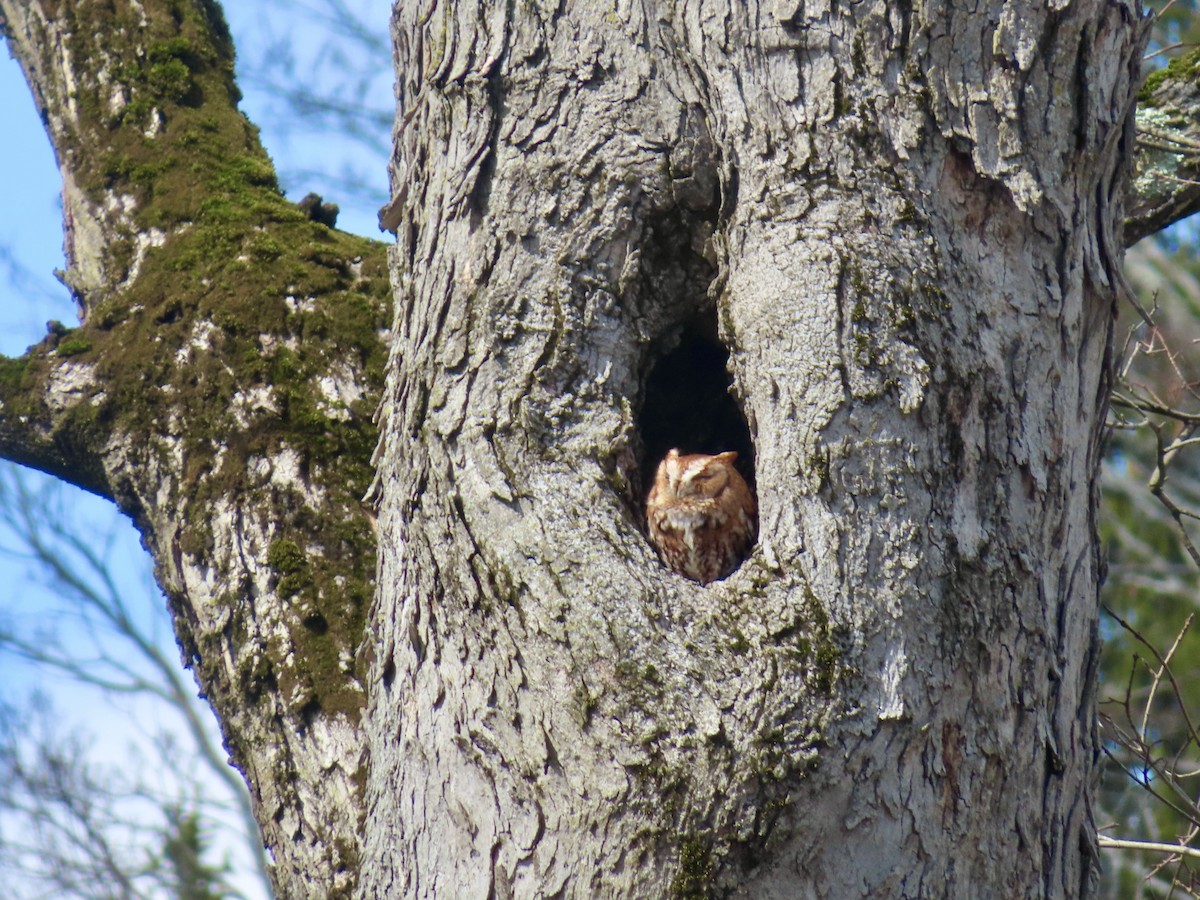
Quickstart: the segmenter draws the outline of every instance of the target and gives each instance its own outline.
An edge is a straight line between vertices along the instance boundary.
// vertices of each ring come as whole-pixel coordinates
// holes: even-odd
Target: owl
[[[730,450],[713,456],[702,454],[683,455],[673,448],[658,466],[654,483],[647,500],[647,524],[651,541],[666,564],[674,571],[703,584],[725,577],[743,560],[755,538],[757,510],[755,500],[746,482],[733,466],[737,453]]]

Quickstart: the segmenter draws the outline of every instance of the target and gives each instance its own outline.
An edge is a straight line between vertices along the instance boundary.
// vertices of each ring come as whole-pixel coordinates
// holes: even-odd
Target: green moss
[[[751,646],[748,639],[740,629],[733,629],[733,639],[729,645],[730,652],[740,656],[745,654],[749,651]]]
[[[586,728],[598,704],[596,699],[585,684],[580,683],[573,693],[573,706],[576,720],[581,728]]]
[[[196,81],[193,76],[193,68],[202,73],[220,62],[212,53],[195,49],[199,46],[183,35],[177,35],[166,40],[153,43],[148,48],[144,59],[128,58],[114,69],[113,75],[116,81],[125,88],[127,101],[116,124],[142,125],[148,122],[152,111],[165,105],[182,104],[195,100]]]
[[[181,61],[174,59],[153,64],[147,72],[147,81],[151,89],[157,97],[182,102],[192,88],[191,74],[187,66]]]
[[[293,574],[301,571],[307,566],[307,559],[304,553],[296,543],[288,539],[276,539],[268,549],[268,564],[277,572],[283,574]]]
[[[827,694],[831,692],[837,680],[842,660],[842,653],[822,603],[810,588],[805,591],[804,611],[809,623],[810,631],[807,637],[808,647],[807,656],[810,662],[811,682],[818,691]]]
[[[210,553],[214,547],[214,537],[211,529],[206,523],[188,528],[179,538],[179,547],[184,553],[194,556]]]
[[[830,465],[828,451],[823,447],[816,447],[809,455],[806,461],[806,472],[818,487],[828,483]]]
[[[892,305],[891,311],[895,328],[899,331],[910,329],[916,322],[916,314],[910,300],[900,296]]]
[[[850,113],[852,109],[852,103],[846,92],[842,78],[835,75],[832,82],[833,92],[833,103],[834,117],[839,119],[844,117]]]
[[[759,734],[755,736],[755,743],[761,746],[778,749],[784,745],[785,736],[781,729],[776,728]]]
[[[205,50],[198,52],[195,44],[187,37],[183,35],[177,35],[166,40],[152,43],[147,51],[147,58],[152,62],[183,61],[202,57],[211,61],[212,55]]]
[[[336,852],[336,857],[339,861],[340,870],[359,871],[362,864],[360,855],[356,847],[348,842],[339,839],[335,842]],[[330,900],[350,900],[354,895],[355,891],[348,889],[331,895]],[[363,774],[363,781],[360,787],[360,796],[366,796],[365,783],[365,767],[359,770]]]
[[[31,358],[27,356],[16,358],[0,356],[0,388],[6,392],[19,388],[24,384],[31,366]]]
[[[874,365],[877,358],[877,351],[871,338],[867,332],[859,330],[854,333],[853,338],[855,353],[854,359],[860,366],[867,367]]]
[[[858,298],[866,297],[871,295],[871,287],[861,267],[856,264],[851,264],[848,271],[850,282],[855,293]]]
[[[118,82],[127,86],[131,85],[141,80],[143,76],[143,69],[139,61],[128,59],[119,63],[113,71],[113,75]]]
[[[788,668],[800,668],[806,672],[806,679],[813,689],[824,694],[831,693],[838,679],[842,662],[842,654],[838,642],[838,636],[831,627],[828,617],[819,599],[810,588],[806,588],[803,601],[791,623],[770,635],[779,654],[789,660]]]
[[[251,256],[260,262],[271,262],[281,257],[284,253],[284,247],[274,238],[268,234],[256,235],[250,242],[248,249]]]
[[[35,348],[31,348],[31,353],[19,358],[11,358],[0,356],[0,400],[3,404],[2,412],[5,417],[21,417],[31,418],[41,414],[40,400],[43,394],[38,384],[47,368],[42,359],[34,355]]]
[[[308,571],[308,561],[303,551],[293,541],[286,539],[276,539],[268,549],[268,563],[279,576],[275,586],[275,591],[281,598],[290,599],[312,585],[312,578]]]
[[[829,639],[816,642],[815,664],[816,674],[814,681],[816,687],[823,693],[828,693],[832,690],[836,677],[837,669],[841,659],[841,653],[837,646]]]
[[[127,154],[110,154],[104,158],[102,170],[108,186],[120,182],[143,186],[150,185],[167,167],[167,160],[141,161]]]
[[[1167,66],[1156,70],[1147,76],[1139,92],[1138,99],[1140,105],[1155,106],[1154,92],[1167,80],[1183,81],[1190,84],[1200,78],[1200,49],[1171,59]]]
[[[710,897],[712,890],[712,881],[715,871],[715,866],[710,846],[698,837],[688,836],[681,839],[679,847],[678,868],[671,884],[671,896],[680,900],[688,900]]]
[[[1139,92],[1138,101],[1140,105],[1156,105],[1154,101],[1153,94],[1157,89],[1168,77],[1168,67],[1163,67],[1152,72],[1147,75]]]
[[[863,324],[869,321],[866,305],[862,298],[863,292],[857,292],[856,297],[851,314],[851,321],[856,324]]]
[[[58,356],[65,357],[73,356],[85,353],[92,349],[92,343],[88,337],[82,334],[73,333],[60,340],[55,349]]]

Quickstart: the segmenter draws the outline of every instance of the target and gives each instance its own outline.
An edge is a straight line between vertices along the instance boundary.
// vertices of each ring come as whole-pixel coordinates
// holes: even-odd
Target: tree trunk
[[[1065,7],[858,4],[851,8],[774,3],[502,4],[396,4],[393,26],[400,85],[390,224],[397,227],[395,328],[379,458],[381,584],[374,613],[363,896],[1083,896],[1095,894],[1096,854],[1089,785],[1097,752],[1094,709],[1098,558],[1095,485],[1121,255],[1122,185],[1143,32],[1135,5],[1089,1]],[[753,556],[728,579],[702,587],[664,569],[641,526],[647,473],[668,448],[743,451],[762,514]],[[722,401],[725,354],[738,406]]]
[[[1095,756],[1096,468],[1120,262],[1123,180],[1142,31],[1135,5],[1087,0],[1059,8],[681,3],[397,5],[393,23],[400,94],[392,204],[395,324],[385,392],[380,319],[387,289],[378,245],[329,230],[283,200],[251,126],[237,113],[230,39],[212,0],[0,0],[0,24],[31,82],[63,171],[68,273],[85,321],[0,364],[0,452],[114,499],[140,527],[171,605],[184,657],[220,716],[230,754],[250,782],[280,896],[1073,896],[1094,894],[1095,844],[1089,790]],[[759,542],[739,571],[704,588],[664,569],[643,535],[644,494],[655,464],[669,450],[736,451],[760,503]],[[1180,176],[1142,191],[1131,233],[1147,232],[1200,202]],[[376,539],[362,504],[375,436],[370,413],[383,393],[379,463],[381,588],[368,618]],[[1196,120],[1195,109],[1167,81],[1155,95],[1166,120]]]

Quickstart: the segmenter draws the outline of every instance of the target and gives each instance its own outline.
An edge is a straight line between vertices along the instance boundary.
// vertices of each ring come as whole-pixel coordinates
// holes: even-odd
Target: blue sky
[[[74,325],[74,306],[64,288],[53,278],[52,271],[63,266],[61,208],[58,196],[60,181],[50,146],[16,62],[6,55],[0,62],[0,109],[4,109],[7,137],[0,145],[0,170],[7,174],[4,186],[5,202],[0,214],[0,262],[7,270],[0,284],[0,354],[16,355],[45,334],[45,322],[53,317]]]
[[[6,54],[0,61],[0,108],[4,112],[6,140],[0,142],[0,172],[4,172],[4,200],[0,208],[0,354],[18,355],[45,335],[45,323],[54,318],[72,327],[78,321],[73,303],[52,272],[63,267],[60,182],[52,151],[18,67]],[[376,238],[375,211],[386,202],[387,179],[382,155],[390,139],[385,126],[373,141],[352,140],[337,132],[314,135],[305,123],[281,110],[280,101],[258,79],[242,78],[243,109],[262,130],[262,137],[278,168],[286,194],[295,201],[312,189],[341,206],[340,227]],[[116,702],[17,660],[0,656],[0,700],[20,700],[36,688],[47,695],[63,728],[86,734],[95,760],[128,767],[132,745],[171,723],[150,704],[134,700]],[[312,76],[340,86],[341,64],[348,58],[337,51],[338,23],[314,21],[302,12],[323,5],[318,2],[283,4],[261,0],[225,6],[239,52],[239,76],[245,61],[253,64],[265,55],[279,63],[276,77]],[[128,594],[137,614],[158,625],[164,652],[176,653],[162,601],[149,577],[150,563],[132,526],[109,504],[74,488],[63,487],[62,515],[75,519],[84,534],[115,534],[105,554],[119,590]],[[0,524],[0,622],[43,623],[59,606],[54,593],[38,579],[36,566],[12,551],[21,543]],[[390,60],[385,56],[374,64],[375,75],[364,81],[371,107],[387,112],[392,105]],[[346,5],[358,10],[385,46],[389,4],[380,0],[352,0]],[[77,642],[80,654],[88,652],[86,631],[67,627],[66,640]],[[361,188],[355,196],[340,196],[336,185],[349,181]],[[248,878],[237,885],[250,897],[262,897]],[[235,845],[227,848],[240,868],[246,865]]]

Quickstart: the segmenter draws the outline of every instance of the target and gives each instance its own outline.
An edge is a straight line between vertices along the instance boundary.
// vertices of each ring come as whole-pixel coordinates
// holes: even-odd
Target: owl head
[[[695,454],[683,455],[676,449],[671,449],[660,466],[657,479],[661,490],[665,486],[668,496],[679,498],[715,498],[727,487],[730,472],[737,457],[736,451],[728,451],[715,455]]]

